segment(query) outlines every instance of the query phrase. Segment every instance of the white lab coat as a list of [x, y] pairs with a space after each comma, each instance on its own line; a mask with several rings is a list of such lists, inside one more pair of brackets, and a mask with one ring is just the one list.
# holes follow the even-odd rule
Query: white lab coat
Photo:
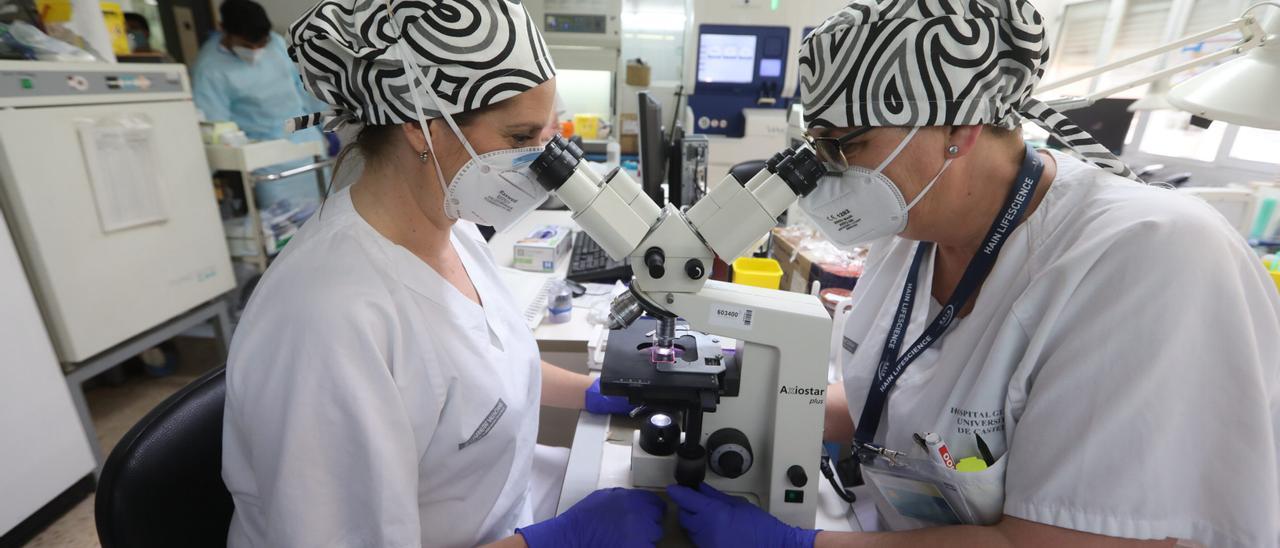
[[529, 491], [540, 395], [540, 358], [534, 339], [499, 278], [493, 260], [474, 225], [459, 221], [450, 236], [484, 305], [476, 305], [412, 253], [382, 237], [355, 212], [347, 190], [330, 197], [323, 210], [304, 226], [263, 278], [236, 330], [229, 362], [222, 474], [236, 505], [229, 538], [230, 547], [411, 546], [468, 546], [499, 539], [532, 522]]
[[[1003, 514], [1066, 528], [1119, 537], [1188, 539], [1216, 547], [1276, 546], [1280, 541], [1280, 379], [1280, 298], [1254, 254], [1220, 215], [1197, 199], [1114, 176], [1055, 152], [1059, 172], [1042, 204], [1008, 239], [972, 310], [906, 370], [891, 393], [876, 439], [890, 448], [923, 457], [911, 434], [939, 432], [956, 459], [978, 455], [975, 433], [981, 435], [999, 461], [983, 475], [997, 487], [1003, 481]], [[875, 244], [865, 274], [854, 291], [853, 308], [837, 346], [852, 418], [860, 415], [913, 254], [915, 242], [892, 237]], [[941, 307], [931, 298], [916, 304], [903, 348], [911, 345]], [[931, 295], [933, 259], [920, 269], [920, 296]], [[895, 526], [912, 526], [883, 505], [880, 512]]]

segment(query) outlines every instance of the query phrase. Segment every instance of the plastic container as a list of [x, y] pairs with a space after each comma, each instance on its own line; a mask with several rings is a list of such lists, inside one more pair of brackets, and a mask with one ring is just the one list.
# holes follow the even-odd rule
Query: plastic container
[[547, 311], [546, 322], [554, 324], [566, 323], [571, 320], [573, 308], [571, 290], [565, 282], [561, 281], [551, 284], [547, 302]]
[[611, 169], [620, 165], [621, 157], [621, 147], [619, 143], [611, 140], [606, 145], [606, 166]]
[[733, 282], [741, 284], [769, 289], [778, 289], [780, 284], [783, 273], [779, 264], [775, 259], [763, 258], [741, 257], [733, 261]]
[[591, 114], [576, 114], [573, 119], [574, 132], [585, 140], [593, 140], [598, 138], [601, 125], [601, 119], [599, 115]]

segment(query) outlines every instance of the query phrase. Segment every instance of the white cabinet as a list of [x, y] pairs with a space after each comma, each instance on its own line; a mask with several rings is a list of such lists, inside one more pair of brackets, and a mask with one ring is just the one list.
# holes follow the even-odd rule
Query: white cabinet
[[34, 298], [3, 217], [0, 212], [0, 386], [0, 535], [4, 534], [73, 484], [93, 471], [95, 462]]

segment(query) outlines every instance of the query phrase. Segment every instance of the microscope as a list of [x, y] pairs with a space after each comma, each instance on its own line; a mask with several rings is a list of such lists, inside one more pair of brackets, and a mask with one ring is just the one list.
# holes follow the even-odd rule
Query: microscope
[[744, 497], [790, 525], [813, 528], [816, 515], [831, 319], [817, 297], [708, 280], [715, 255], [730, 261], [749, 250], [791, 204], [814, 189], [826, 169], [806, 144], [777, 154], [745, 185], [729, 176], [684, 213], [669, 204], [661, 209], [626, 172], [616, 168], [602, 177], [581, 162], [582, 150], [557, 136], [530, 167], [538, 182], [573, 210], [574, 219], [615, 261], [629, 256], [635, 272], [628, 291], [613, 300], [610, 312], [610, 333], [601, 375], [602, 393], [623, 396], [641, 407], [643, 421], [631, 444], [631, 469], [635, 487], [663, 488], [674, 482], [693, 487], [703, 481], [724, 492]]

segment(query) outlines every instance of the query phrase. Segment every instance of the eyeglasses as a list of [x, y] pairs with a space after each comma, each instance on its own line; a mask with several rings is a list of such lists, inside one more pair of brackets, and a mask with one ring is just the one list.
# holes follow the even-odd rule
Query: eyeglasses
[[843, 171], [849, 167], [848, 160], [843, 151], [844, 147], [852, 140], [867, 133], [875, 127], [867, 126], [855, 130], [839, 137], [815, 137], [805, 132], [806, 141], [814, 148], [817, 158], [826, 163], [834, 170]]

